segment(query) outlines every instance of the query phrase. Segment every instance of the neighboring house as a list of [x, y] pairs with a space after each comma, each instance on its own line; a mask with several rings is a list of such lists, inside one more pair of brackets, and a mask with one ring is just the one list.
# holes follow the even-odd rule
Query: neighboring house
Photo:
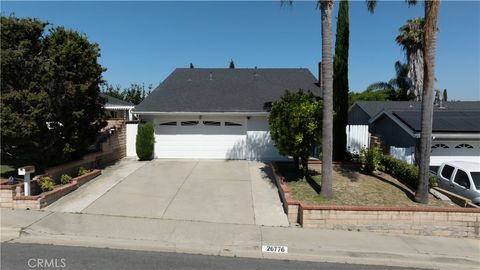
[[135, 106], [131, 103], [111, 96], [109, 96], [101, 92], [100, 96], [105, 99], [106, 99], [106, 102], [104, 107], [107, 113], [109, 119], [116, 120], [133, 120], [132, 111], [133, 110]]
[[[349, 109], [349, 125], [357, 125], [368, 126], [369, 133], [380, 138], [383, 144], [389, 152], [407, 161], [414, 162], [414, 155], [418, 150], [420, 142], [421, 122], [421, 103], [405, 101], [358, 101]], [[460, 101], [458, 102], [447, 102], [441, 105], [434, 105], [432, 136], [432, 145], [430, 166], [435, 168], [445, 161], [461, 161], [480, 160], [480, 101]]]
[[173, 71], [144, 101], [135, 108], [134, 113], [144, 121], [149, 121], [154, 124], [155, 134], [155, 145], [154, 154], [156, 158], [199, 158], [265, 160], [284, 159], [279, 154], [270, 137], [267, 117], [272, 102], [280, 98], [286, 90], [296, 91], [300, 89], [313, 91], [316, 96], [320, 96], [320, 89], [314, 76], [308, 69], [300, 68], [271, 68], [237, 69], [199, 68], [190, 69], [178, 68]]

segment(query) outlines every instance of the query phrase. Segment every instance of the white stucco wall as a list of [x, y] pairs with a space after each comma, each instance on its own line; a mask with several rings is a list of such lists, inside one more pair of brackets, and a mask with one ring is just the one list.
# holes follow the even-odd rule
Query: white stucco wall
[[274, 143], [271, 139], [269, 130], [267, 117], [257, 116], [255, 117], [251, 117], [247, 121], [247, 128], [246, 151], [246, 159], [251, 160], [281, 160], [286, 158], [281, 156], [278, 151], [274, 145]]

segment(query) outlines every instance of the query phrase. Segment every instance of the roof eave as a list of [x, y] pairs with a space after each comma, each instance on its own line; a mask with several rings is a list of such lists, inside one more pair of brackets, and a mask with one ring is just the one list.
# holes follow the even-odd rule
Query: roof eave
[[140, 115], [172, 115], [176, 116], [181, 115], [229, 115], [248, 116], [264, 116], [268, 115], [268, 112], [168, 112], [148, 111], [133, 111], [132, 113]]

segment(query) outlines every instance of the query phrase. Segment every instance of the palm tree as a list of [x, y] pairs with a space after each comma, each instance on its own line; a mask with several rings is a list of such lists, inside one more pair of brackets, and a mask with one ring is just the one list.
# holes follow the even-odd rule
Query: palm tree
[[[333, 0], [318, 0], [316, 6], [320, 8], [321, 14], [321, 24], [322, 46], [322, 66], [323, 88], [323, 108], [322, 131], [322, 167], [321, 171], [322, 177], [322, 186], [320, 194], [323, 197], [328, 198], [333, 196], [332, 183], [332, 166], [333, 144], [333, 68], [332, 45], [332, 18]], [[293, 0], [286, 1], [291, 5]], [[285, 1], [281, 1], [283, 4]]]
[[411, 86], [411, 81], [408, 77], [408, 70], [409, 72], [408, 64], [397, 61], [395, 64], [396, 77], [392, 79], [387, 82], [378, 82], [371, 84], [367, 87], [367, 91], [369, 89], [372, 91], [379, 91], [377, 90], [384, 91], [388, 96], [388, 100], [408, 101], [413, 99], [413, 94], [408, 92]]
[[420, 17], [419, 18], [411, 19], [399, 29], [400, 34], [396, 38], [396, 42], [401, 45], [406, 54], [407, 61], [409, 69], [408, 72], [408, 76], [412, 82], [410, 91], [415, 97], [415, 101], [420, 101], [422, 97], [423, 87], [423, 53], [424, 33], [423, 29], [424, 25], [424, 19]]
[[333, 136], [333, 68], [332, 45], [332, 18], [333, 0], [323, 0], [318, 2], [321, 12], [322, 51], [323, 100], [322, 142], [322, 167], [321, 171], [322, 177], [322, 186], [320, 194], [323, 197], [328, 198], [333, 196], [332, 183], [332, 168]]
[[[433, 96], [435, 76], [434, 72], [435, 64], [436, 40], [438, 13], [440, 3], [439, 0], [425, 0], [425, 5], [424, 44], [423, 48], [424, 62], [424, 77], [422, 97], [421, 126], [420, 149], [420, 158], [419, 179], [415, 197], [415, 201], [426, 204], [428, 200], [429, 171], [430, 155], [432, 136], [433, 101]], [[367, 0], [367, 6], [369, 11], [373, 12], [377, 1]], [[407, 4], [416, 4], [416, 0], [407, 0]]]

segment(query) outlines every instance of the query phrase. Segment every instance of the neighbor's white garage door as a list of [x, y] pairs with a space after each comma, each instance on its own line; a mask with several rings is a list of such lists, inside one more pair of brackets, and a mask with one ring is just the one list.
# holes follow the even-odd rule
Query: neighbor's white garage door
[[450, 161], [480, 161], [480, 143], [477, 141], [432, 141], [432, 148], [430, 160], [430, 166], [440, 166], [443, 162]]
[[246, 128], [246, 124], [244, 118], [230, 118], [226, 119], [212, 118], [203, 118], [194, 117], [182, 119], [157, 119], [155, 122], [155, 158], [176, 158], [209, 159], [245, 159]]

